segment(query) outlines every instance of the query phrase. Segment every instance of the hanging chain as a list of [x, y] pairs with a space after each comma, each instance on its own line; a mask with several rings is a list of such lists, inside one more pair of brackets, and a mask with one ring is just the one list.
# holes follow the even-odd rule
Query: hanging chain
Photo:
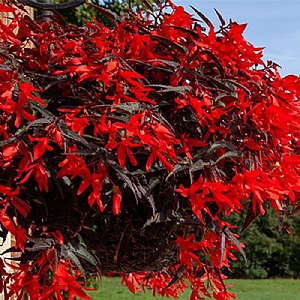
[[41, 1], [27, 0], [23, 0], [23, 1], [25, 4], [34, 8], [41, 9], [52, 9], [56, 10], [65, 9], [71, 8], [82, 4], [85, 3], [85, 0], [71, 0], [67, 2], [59, 3], [48, 3], [53, 1]]

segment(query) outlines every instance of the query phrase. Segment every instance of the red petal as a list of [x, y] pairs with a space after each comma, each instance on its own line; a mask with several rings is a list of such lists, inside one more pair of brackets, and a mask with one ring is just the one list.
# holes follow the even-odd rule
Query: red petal
[[117, 151], [118, 156], [118, 160], [120, 164], [120, 165], [123, 169], [125, 168], [126, 160], [126, 147], [122, 144], [120, 144]]
[[24, 201], [21, 199], [17, 197], [12, 197], [10, 200], [13, 205], [20, 213], [25, 219], [30, 210], [30, 206]]
[[7, 145], [3, 151], [3, 159], [6, 160], [11, 160], [18, 151], [19, 149], [17, 145], [9, 145], [8, 147]]
[[116, 192], [117, 193], [114, 193], [113, 199], [113, 203], [112, 210], [115, 215], [116, 215], [120, 214], [121, 210], [121, 197], [120, 193]]
[[13, 222], [8, 216], [4, 214], [5, 215], [0, 216], [0, 221], [3, 226], [11, 233], [14, 235], [15, 235], [15, 226]]
[[17, 9], [10, 7], [9, 7], [3, 4], [0, 4], [0, 12], [13, 12]]

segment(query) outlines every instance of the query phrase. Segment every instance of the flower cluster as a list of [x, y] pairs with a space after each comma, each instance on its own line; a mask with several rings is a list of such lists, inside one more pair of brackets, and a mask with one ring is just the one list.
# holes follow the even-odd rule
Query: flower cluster
[[[235, 258], [234, 252], [239, 251], [245, 256], [244, 247], [234, 230], [234, 225], [225, 221], [226, 216], [248, 210], [244, 230], [270, 204], [281, 217], [288, 205], [297, 206], [300, 190], [299, 117], [300, 78], [292, 75], [281, 78], [275, 63], [262, 61], [262, 48], [256, 48], [242, 36], [246, 25], [230, 22], [227, 26], [218, 12], [221, 25], [218, 29], [196, 8], [194, 17], [168, 0], [155, 10], [139, 14], [129, 13], [122, 21], [109, 11], [104, 12], [113, 19], [115, 26], [111, 29], [96, 21], [80, 27], [67, 24], [56, 14], [53, 21], [35, 21], [5, 1], [0, 6], [0, 11], [12, 13], [9, 25], [0, 22], [0, 234], [4, 239], [9, 231], [15, 238], [15, 245], [1, 254], [0, 262], [0, 292], [9, 297], [15, 294], [20, 298], [25, 290], [32, 299], [90, 299], [83, 290], [86, 275], [119, 273], [131, 292], [151, 289], [155, 294], [175, 297], [187, 287], [185, 278], [190, 282], [191, 300], [202, 299], [206, 296], [221, 300], [231, 299], [234, 295], [225, 287], [223, 272]], [[4, 256], [13, 251], [19, 260], [12, 265]], [[15, 271], [9, 274], [8, 265]]]

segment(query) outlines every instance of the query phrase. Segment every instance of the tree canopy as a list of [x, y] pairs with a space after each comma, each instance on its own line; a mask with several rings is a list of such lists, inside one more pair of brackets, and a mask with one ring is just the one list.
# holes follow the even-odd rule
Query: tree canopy
[[[15, 294], [20, 299], [25, 291], [33, 299], [89, 299], [84, 290], [89, 277], [114, 274], [123, 275], [123, 281], [133, 294], [148, 288], [158, 295], [175, 297], [189, 285], [192, 300], [201, 299], [205, 296], [226, 300], [234, 297], [223, 280], [238, 252], [246, 259], [244, 245], [239, 240], [234, 216], [243, 214], [242, 231], [246, 233], [247, 228], [258, 215], [264, 216], [267, 206], [275, 210], [281, 230], [290, 231], [284, 218], [297, 213], [300, 187], [299, 127], [299, 77], [292, 75], [281, 78], [275, 63], [263, 61], [262, 49], [251, 44], [243, 36], [246, 25], [231, 21], [227, 25], [219, 13], [220, 25], [218, 29], [195, 7], [193, 16], [168, 0], [158, 5], [157, 10], [131, 11], [122, 17], [101, 7], [96, 8], [111, 19], [115, 26], [111, 28], [96, 20], [80, 27], [68, 24], [56, 13], [51, 20], [34, 21], [13, 6], [14, 1], [5, 1], [0, 6], [0, 11], [12, 13], [11, 22], [7, 25], [0, 21], [0, 212], [1, 235], [4, 239], [10, 232], [15, 238], [15, 245], [0, 255], [0, 290], [7, 298]], [[13, 264], [4, 256], [13, 251], [15, 259]]]
[[[72, 10], [65, 10], [61, 12], [63, 16], [69, 23], [80, 26], [84, 25], [88, 21], [92, 21], [94, 17], [99, 21], [104, 23], [107, 26], [112, 27], [114, 24], [110, 18], [104, 15], [100, 12], [93, 6], [87, 3], [79, 6]], [[113, 12], [120, 16], [124, 15], [124, 13], [131, 11], [137, 12], [139, 10], [143, 10], [156, 7], [158, 1], [152, 0], [143, 1], [139, 0], [125, 0], [121, 1], [107, 0], [102, 1], [98, 0], [91, 0], [91, 3]]]

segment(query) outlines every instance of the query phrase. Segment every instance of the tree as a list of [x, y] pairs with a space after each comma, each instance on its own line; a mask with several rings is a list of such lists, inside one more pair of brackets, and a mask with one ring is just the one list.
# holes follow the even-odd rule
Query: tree
[[[74, 24], [80, 26], [84, 25], [88, 21], [92, 21], [95, 17], [99, 22], [104, 22], [107, 26], [112, 27], [113, 23], [111, 19], [107, 17], [97, 10], [95, 6], [92, 6], [88, 4], [81, 5], [72, 10], [66, 10], [62, 11], [62, 15], [69, 23]], [[135, 1], [129, 0], [120, 1], [108, 0], [103, 1], [95, 0], [90, 1], [96, 5], [109, 10], [115, 13], [120, 16], [130, 9], [136, 11], [140, 9], [147, 9], [147, 6], [154, 6], [157, 1], [150, 0], [146, 1], [134, 0]]]
[[[271, 208], [266, 208], [266, 214], [263, 216], [258, 216], [252, 224], [241, 234], [240, 239], [244, 244], [248, 246], [245, 251], [247, 255], [247, 262], [242, 261], [240, 255], [237, 255], [238, 260], [231, 267], [231, 271], [228, 276], [236, 278], [272, 278], [276, 277], [287, 278], [299, 278], [300, 272], [299, 263], [298, 246], [300, 241], [298, 233], [300, 229], [300, 216], [291, 212], [287, 212], [285, 217], [283, 214], [279, 220], [275, 211]], [[234, 215], [230, 216], [228, 222], [237, 225], [238, 232], [241, 231], [246, 214], [246, 210], [242, 215]]]
[[[1, 204], [0, 211], [1, 235], [5, 238], [8, 231], [16, 238], [16, 245], [3, 253], [0, 262], [1, 290], [7, 298], [15, 294], [20, 298], [25, 289], [32, 299], [90, 298], [84, 293], [84, 284], [89, 276], [119, 274], [130, 291], [135, 292], [149, 287], [157, 295], [175, 296], [187, 287], [185, 279], [190, 282], [192, 300], [199, 299], [204, 295], [226, 300], [234, 296], [226, 287], [223, 274], [234, 260], [236, 251], [246, 255], [233, 225], [225, 217], [245, 212], [244, 231], [258, 215], [264, 215], [266, 206], [272, 207], [280, 219], [292, 209], [297, 210], [300, 189], [299, 160], [299, 78], [293, 75], [281, 78], [275, 63], [262, 61], [262, 48], [256, 48], [242, 37], [246, 25], [230, 22], [227, 26], [219, 14], [221, 24], [219, 30], [200, 12], [194, 8], [197, 19], [169, 1], [161, 4], [156, 12], [149, 10], [148, 17], [132, 12], [122, 19], [106, 10], [115, 25], [111, 30], [99, 22], [89, 22], [83, 27], [71, 26], [57, 16], [57, 20], [36, 22], [18, 12], [8, 0], [0, 9], [13, 15], [10, 25], [1, 24], [0, 65], [0, 127], [1, 141], [0, 190]], [[16, 271], [11, 274], [7, 271], [8, 262], [2, 258], [9, 252], [16, 252], [17, 263], [10, 266]]]

